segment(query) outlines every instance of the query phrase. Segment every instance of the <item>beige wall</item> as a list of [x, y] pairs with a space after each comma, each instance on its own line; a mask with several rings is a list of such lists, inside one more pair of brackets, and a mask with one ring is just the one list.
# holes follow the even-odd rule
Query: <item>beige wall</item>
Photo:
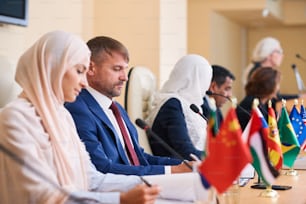
[[[186, 0], [175, 1], [171, 0], [145, 0], [135, 0], [131, 1], [125, 0], [118, 0], [114, 1], [104, 0], [95, 0], [95, 18], [94, 33], [97, 35], [108, 35], [113, 37], [122, 42], [129, 49], [130, 55], [130, 67], [139, 65], [147, 67], [153, 71], [157, 78], [158, 86], [162, 85], [167, 78], [171, 70], [177, 59], [186, 54], [187, 41], [186, 36], [187, 33], [186, 28], [187, 18]], [[122, 103], [123, 101], [123, 93], [117, 100]]]
[[8, 25], [4, 24], [0, 26], [0, 86], [0, 107], [13, 98], [21, 91], [14, 81], [14, 75], [16, 64], [20, 55], [43, 34], [49, 31], [56, 30], [63, 30], [77, 34], [84, 38], [92, 35], [92, 22], [91, 11], [93, 0], [64, 0], [66, 1], [58, 0], [46, 1], [32, 0], [29, 3], [29, 23], [28, 27], [21, 27], [13, 25]]
[[114, 0], [116, 1], [108, 0], [95, 0], [94, 13], [95, 17], [94, 28], [95, 35], [105, 35], [110, 36], [122, 42], [129, 49], [130, 55], [130, 66], [141, 65], [150, 67], [154, 72], [158, 73], [159, 61], [159, 21], [160, 19], [159, 14], [160, 10], [159, 5], [159, 1], [153, 0]]
[[178, 60], [180, 58], [187, 53], [187, 0], [174, 1], [172, 0], [160, 0], [160, 50], [159, 56], [160, 54], [159, 83], [161, 87], [167, 79], [174, 65]]
[[[119, 40], [126, 45], [130, 53], [130, 66], [140, 65], [148, 67], [156, 74], [159, 84], [164, 82], [177, 59], [186, 53], [186, 14], [186, 0], [181, 0], [178, 2], [171, 0], [164, 0], [160, 1], [154, 0], [73, 0], [62, 1], [58, 0], [50, 1], [45, 1], [31, 0], [29, 8], [29, 27], [22, 27], [7, 25], [0, 27], [0, 55], [7, 60], [12, 61], [11, 70], [11, 80], [13, 80], [15, 65], [21, 53], [44, 33], [56, 29], [60, 29], [75, 33], [81, 36], [86, 41], [96, 35], [107, 35]], [[123, 94], [118, 98], [119, 102], [123, 103]]]
[[[16, 63], [20, 54], [45, 32], [57, 29], [61, 29], [78, 34], [86, 41], [95, 35], [109, 35], [123, 42], [129, 49], [131, 56], [130, 66], [140, 65], [149, 67], [156, 75], [160, 86], [166, 80], [175, 62], [183, 55], [187, 53], [196, 53], [204, 56], [213, 64], [219, 64], [230, 68], [238, 78], [234, 86], [234, 93], [240, 100], [244, 93], [241, 83], [241, 75], [250, 58], [251, 50], [259, 38], [269, 35], [281, 39], [285, 52], [285, 58], [282, 66], [283, 78], [281, 90], [285, 92], [296, 92], [297, 88], [291, 67], [291, 63], [296, 63], [303, 77], [306, 70], [306, 64], [293, 57], [297, 53], [306, 56], [305, 38], [306, 26], [302, 23], [306, 20], [298, 17], [294, 11], [306, 4], [302, 1], [292, 2], [283, 0], [283, 5], [289, 9], [280, 12], [285, 20], [283, 25], [271, 26], [266, 26], [259, 20], [255, 27], [246, 25], [240, 21], [248, 18], [266, 6], [265, 0], [163, 0], [64, 0], [43, 1], [31, 0], [29, 7], [29, 27], [21, 27], [10, 25], [0, 25], [0, 63], [1, 73], [7, 73], [5, 80], [13, 80]], [[3, 97], [8, 94], [16, 96], [18, 90], [8, 92], [1, 86], [0, 92], [1, 98], [11, 99], [11, 96]], [[123, 97], [117, 99], [122, 103]], [[298, 9], [299, 14], [302, 9]], [[303, 19], [299, 21], [295, 19]]]
[[292, 68], [292, 64], [296, 64], [296, 65], [305, 84], [306, 82], [306, 63], [301, 60], [297, 59], [295, 56], [297, 53], [306, 58], [306, 26], [295, 26], [293, 27], [278, 27], [253, 29], [249, 29], [248, 34], [248, 45], [249, 43], [248, 51], [248, 55], [250, 60], [252, 50], [255, 45], [257, 41], [263, 37], [270, 36], [275, 37], [280, 40], [282, 46], [284, 51], [284, 59], [280, 69], [282, 73], [281, 92], [284, 93], [298, 93], [297, 85], [295, 77]]
[[[281, 4], [277, 4], [275, 8], [270, 10], [269, 16], [265, 18], [261, 17], [262, 9], [273, 6], [265, 1], [244, 1], [234, 0], [230, 1], [222, 0], [217, 1], [211, 0], [188, 0], [188, 52], [194, 52], [202, 55], [208, 59], [212, 64], [219, 64], [228, 67], [236, 76], [236, 81], [234, 85], [233, 93], [240, 101], [244, 95], [244, 90], [241, 80], [242, 72], [250, 61], [252, 50], [259, 39], [266, 36], [272, 36], [278, 38], [281, 42], [285, 52], [284, 60], [281, 69], [283, 75], [283, 79], [281, 85], [281, 91], [284, 93], [297, 93], [297, 87], [294, 75], [290, 64], [296, 63], [302, 77], [306, 83], [306, 63], [295, 58], [295, 54], [298, 53], [304, 56], [306, 55], [305, 14], [306, 2], [302, 1], [297, 2], [285, 1]], [[303, 13], [301, 8], [304, 8]], [[298, 14], [293, 12], [294, 11], [298, 12]]]
[[[236, 80], [233, 86], [233, 95], [239, 99], [242, 98], [244, 93], [241, 84], [241, 80], [242, 71], [246, 64], [247, 29], [238, 23], [226, 17], [217, 12], [221, 9], [219, 4], [217, 4], [213, 1], [207, 1], [203, 3], [205, 1], [190, 0], [188, 6], [188, 52], [196, 53], [201, 55], [208, 59], [211, 64], [218, 64], [228, 68], [236, 76]], [[222, 111], [225, 113], [229, 106], [225, 106]]]

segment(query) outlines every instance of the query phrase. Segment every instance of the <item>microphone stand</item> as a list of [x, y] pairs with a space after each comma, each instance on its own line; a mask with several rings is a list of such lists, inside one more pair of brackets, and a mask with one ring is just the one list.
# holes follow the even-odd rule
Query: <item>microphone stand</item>
[[172, 154], [176, 156], [177, 158], [181, 159], [186, 166], [190, 169], [193, 170], [193, 167], [177, 152], [171, 147], [162, 139], [155, 133], [149, 127], [144, 121], [138, 118], [135, 122], [137, 126], [144, 130], [148, 136], [152, 136], [155, 139], [166, 149]]
[[292, 64], [292, 68], [294, 72], [298, 88], [300, 92], [304, 92], [306, 89], [303, 81], [297, 68], [295, 64]]

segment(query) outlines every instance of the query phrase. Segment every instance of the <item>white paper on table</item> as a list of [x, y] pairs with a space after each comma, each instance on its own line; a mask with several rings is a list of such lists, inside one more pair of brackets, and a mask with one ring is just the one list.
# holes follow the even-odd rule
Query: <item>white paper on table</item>
[[255, 176], [255, 171], [254, 167], [250, 164], [247, 164], [243, 170], [242, 171], [240, 175], [240, 178], [244, 178], [253, 179]]
[[161, 199], [193, 202], [198, 201], [203, 201], [214, 200], [212, 194], [212, 190], [205, 189], [202, 184], [201, 179], [199, 173], [194, 172], [192, 173], [180, 173], [176, 174], [160, 175], [144, 176], [144, 178], [154, 185], [155, 184], [161, 187], [161, 191], [160, 196]]

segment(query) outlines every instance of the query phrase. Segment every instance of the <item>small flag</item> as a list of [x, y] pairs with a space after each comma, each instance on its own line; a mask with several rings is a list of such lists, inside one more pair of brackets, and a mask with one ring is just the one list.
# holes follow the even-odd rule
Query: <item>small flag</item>
[[243, 137], [247, 139], [247, 143], [249, 146], [253, 159], [252, 164], [259, 176], [263, 181], [267, 185], [272, 185], [279, 174], [279, 172], [272, 166], [270, 161], [268, 157], [268, 153], [267, 142], [269, 136], [269, 132], [268, 125], [262, 114], [258, 108], [258, 100], [254, 100], [253, 104], [253, 108], [250, 120], [243, 133]]
[[289, 117], [294, 130], [297, 138], [300, 145], [302, 145], [304, 141], [306, 138], [306, 131], [305, 124], [303, 122], [301, 115], [298, 111], [296, 107], [297, 101], [296, 101], [290, 113]]
[[306, 112], [303, 104], [303, 100], [302, 100], [300, 110], [300, 114], [303, 122], [306, 126]]
[[283, 159], [283, 163], [290, 168], [292, 167], [300, 150], [299, 144], [297, 139], [292, 125], [285, 107], [285, 101], [283, 101], [283, 106], [281, 110], [281, 114], [278, 123], [280, 138], [282, 145]]
[[274, 109], [272, 108], [271, 101], [269, 101], [268, 106], [268, 120], [269, 130], [269, 134], [267, 142], [268, 150], [269, 154], [269, 158], [273, 166], [278, 170], [282, 167], [283, 159], [282, 151], [281, 149], [281, 145], [277, 123]]
[[[225, 192], [227, 188], [230, 187], [240, 174], [243, 169], [251, 160], [251, 155], [249, 150], [246, 144], [242, 140], [241, 134], [242, 134], [240, 125], [236, 115], [235, 108], [232, 107], [229, 111], [223, 122], [217, 135], [214, 136], [212, 129], [214, 129], [214, 123], [210, 121], [208, 136], [208, 154], [206, 158], [199, 167], [199, 170], [211, 185], [215, 187], [219, 193]], [[214, 120], [211, 116], [209, 120]]]

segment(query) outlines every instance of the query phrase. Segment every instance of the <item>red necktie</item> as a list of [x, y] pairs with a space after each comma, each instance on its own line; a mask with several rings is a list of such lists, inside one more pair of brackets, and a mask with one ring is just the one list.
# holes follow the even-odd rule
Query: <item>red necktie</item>
[[124, 140], [125, 145], [130, 162], [134, 165], [137, 166], [139, 165], [139, 161], [135, 151], [133, 147], [130, 139], [126, 129], [124, 125], [123, 120], [120, 113], [118, 108], [116, 104], [113, 101], [110, 107], [115, 117], [118, 124]]

